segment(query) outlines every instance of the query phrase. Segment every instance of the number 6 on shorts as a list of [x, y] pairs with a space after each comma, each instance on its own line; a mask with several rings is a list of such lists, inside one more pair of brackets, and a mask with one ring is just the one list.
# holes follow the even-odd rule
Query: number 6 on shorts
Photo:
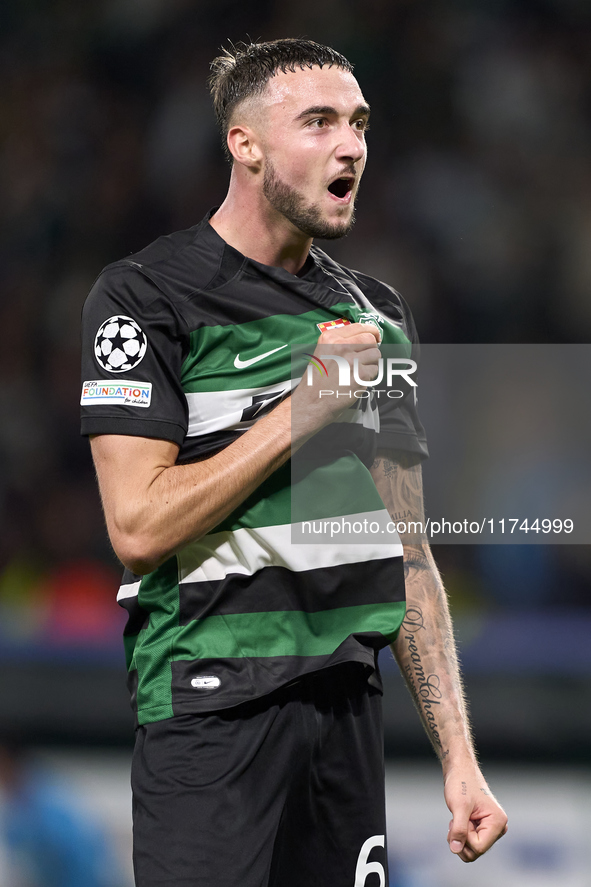
[[380, 887], [386, 887], [384, 866], [378, 862], [367, 862], [368, 857], [372, 849], [377, 846], [385, 848], [385, 839], [384, 835], [376, 835], [367, 839], [362, 846], [359, 855], [356, 868], [354, 887], [364, 887], [367, 879], [371, 873], [377, 873], [380, 879]]

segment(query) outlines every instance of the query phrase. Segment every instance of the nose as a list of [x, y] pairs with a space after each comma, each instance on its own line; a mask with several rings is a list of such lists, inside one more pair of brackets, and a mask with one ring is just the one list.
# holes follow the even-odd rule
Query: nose
[[353, 128], [347, 121], [339, 129], [339, 138], [335, 154], [336, 158], [342, 161], [348, 161], [357, 162], [361, 160], [365, 157], [367, 149], [364, 137], [362, 132]]

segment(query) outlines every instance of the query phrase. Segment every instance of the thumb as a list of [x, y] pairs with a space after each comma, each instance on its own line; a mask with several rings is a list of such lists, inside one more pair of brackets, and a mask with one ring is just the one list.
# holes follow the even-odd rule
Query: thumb
[[461, 852], [464, 848], [468, 834], [468, 828], [469, 816], [467, 808], [461, 812], [455, 813], [449, 827], [448, 841], [451, 851], [456, 854]]

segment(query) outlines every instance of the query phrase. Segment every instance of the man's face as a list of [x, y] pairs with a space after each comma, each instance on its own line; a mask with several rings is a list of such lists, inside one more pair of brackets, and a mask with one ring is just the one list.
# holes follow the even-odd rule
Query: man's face
[[366, 158], [365, 131], [370, 110], [353, 75], [336, 67], [326, 67], [280, 72], [271, 79], [262, 98], [263, 106], [259, 131], [264, 152], [263, 193], [273, 208], [307, 236], [334, 239], [349, 233], [354, 221], [354, 204]]

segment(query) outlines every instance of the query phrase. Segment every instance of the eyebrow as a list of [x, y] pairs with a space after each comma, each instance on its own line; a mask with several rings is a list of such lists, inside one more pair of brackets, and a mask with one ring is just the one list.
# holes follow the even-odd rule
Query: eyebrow
[[[338, 116], [338, 112], [333, 106], [312, 106], [301, 112], [295, 119], [298, 120], [303, 119], [309, 116], [317, 115], [330, 116]], [[354, 117], [362, 117], [369, 118], [370, 113], [370, 109], [367, 104], [363, 104], [356, 107], [351, 116]]]

